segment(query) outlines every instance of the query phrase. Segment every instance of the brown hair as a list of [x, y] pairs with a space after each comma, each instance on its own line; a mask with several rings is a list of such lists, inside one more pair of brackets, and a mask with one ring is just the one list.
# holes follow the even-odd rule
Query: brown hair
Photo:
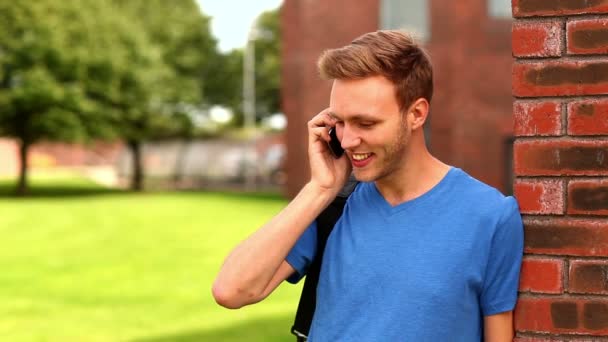
[[381, 30], [362, 35], [354, 40], [348, 45], [341, 48], [326, 50], [318, 60], [318, 68], [321, 75], [324, 79], [358, 79], [373, 76], [383, 76], [395, 84], [396, 96], [400, 109], [404, 110], [415, 100], [422, 97], [431, 102], [433, 90], [432, 68], [428, 54], [417, 44], [411, 36], [404, 32], [395, 30]]

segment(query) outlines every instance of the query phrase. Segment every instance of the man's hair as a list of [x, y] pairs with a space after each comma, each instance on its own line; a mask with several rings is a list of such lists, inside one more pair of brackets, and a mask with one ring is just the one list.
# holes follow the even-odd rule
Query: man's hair
[[362, 35], [354, 40], [348, 45], [341, 48], [326, 50], [318, 60], [318, 68], [321, 75], [324, 79], [342, 79], [346, 80], [357, 79], [374, 76], [382, 76], [394, 83], [396, 91], [396, 97], [401, 111], [405, 110], [415, 99], [424, 98], [430, 103], [433, 91], [433, 83], [432, 68], [428, 54], [419, 46], [411, 36], [404, 32], [396, 30], [381, 30]]

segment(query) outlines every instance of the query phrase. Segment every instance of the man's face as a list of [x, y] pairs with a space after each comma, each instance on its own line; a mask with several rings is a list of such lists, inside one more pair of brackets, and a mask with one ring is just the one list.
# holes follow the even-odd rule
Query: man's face
[[331, 115], [337, 119], [336, 129], [338, 137], [352, 164], [355, 177], [361, 181], [377, 181], [391, 175], [395, 171], [404, 166], [406, 157], [406, 151], [411, 135], [405, 116], [401, 113], [396, 99], [394, 85], [384, 77], [375, 76], [357, 80], [335, 80], [331, 91], [330, 104]]

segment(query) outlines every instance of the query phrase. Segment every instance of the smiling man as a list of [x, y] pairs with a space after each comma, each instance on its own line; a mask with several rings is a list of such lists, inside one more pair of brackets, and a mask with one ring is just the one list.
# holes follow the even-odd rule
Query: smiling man
[[[523, 227], [516, 200], [476, 180], [460, 169], [443, 163], [430, 154], [425, 144], [423, 126], [427, 118], [433, 90], [432, 69], [428, 56], [407, 34], [397, 31], [378, 31], [361, 36], [343, 48], [326, 51], [318, 61], [321, 76], [333, 81], [329, 107], [310, 120], [308, 126], [311, 179], [285, 209], [234, 249], [227, 258], [213, 286], [213, 294], [219, 304], [229, 308], [237, 308], [263, 300], [284, 280], [295, 283], [304, 276], [316, 253], [316, 217], [336, 196], [352, 172], [359, 183], [349, 198], [342, 214], [327, 241], [317, 291], [317, 303], [309, 337], [310, 341], [509, 341], [513, 339], [512, 313], [516, 300], [523, 246]], [[345, 155], [335, 159], [326, 145], [330, 140], [328, 129], [335, 128]]]

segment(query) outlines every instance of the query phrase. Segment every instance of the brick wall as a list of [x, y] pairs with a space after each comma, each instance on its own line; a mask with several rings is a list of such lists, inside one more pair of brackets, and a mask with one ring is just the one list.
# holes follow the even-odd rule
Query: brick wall
[[17, 145], [14, 140], [9, 139], [5, 138], [0, 138], [0, 177], [8, 176], [12, 176], [17, 174], [19, 165], [17, 149]]
[[506, 193], [510, 193], [510, 157], [508, 153], [509, 143], [512, 137], [512, 103], [510, 75], [512, 62], [510, 40], [511, 18], [494, 18], [487, 14], [487, 0], [460, 0], [456, 1], [428, 0], [431, 28], [430, 40], [426, 45], [430, 53], [434, 69], [435, 93], [431, 104], [430, 129], [430, 151], [444, 162], [461, 168], [480, 180], [493, 186]]
[[513, 69], [514, 131], [517, 136], [514, 149], [515, 190], [525, 222], [525, 255], [521, 275], [520, 296], [515, 315], [515, 324], [519, 341], [608, 341], [608, 55], [608, 0], [513, 0], [513, 14], [516, 19], [512, 29], [512, 47], [515, 60]]
[[[31, 169], [53, 167], [97, 166], [114, 165], [117, 163], [121, 152], [124, 148], [121, 143], [97, 142], [86, 145], [73, 144], [54, 142], [40, 142], [32, 145], [28, 153], [28, 164]], [[0, 177], [13, 177], [17, 175], [21, 165], [18, 154], [19, 147], [16, 140], [9, 138], [0, 138]]]
[[119, 142], [99, 142], [91, 143], [86, 145], [55, 142], [39, 142], [31, 147], [28, 158], [29, 163], [32, 167], [43, 166], [60, 166], [64, 167], [77, 166], [115, 165], [120, 155], [124, 148], [123, 144]]

